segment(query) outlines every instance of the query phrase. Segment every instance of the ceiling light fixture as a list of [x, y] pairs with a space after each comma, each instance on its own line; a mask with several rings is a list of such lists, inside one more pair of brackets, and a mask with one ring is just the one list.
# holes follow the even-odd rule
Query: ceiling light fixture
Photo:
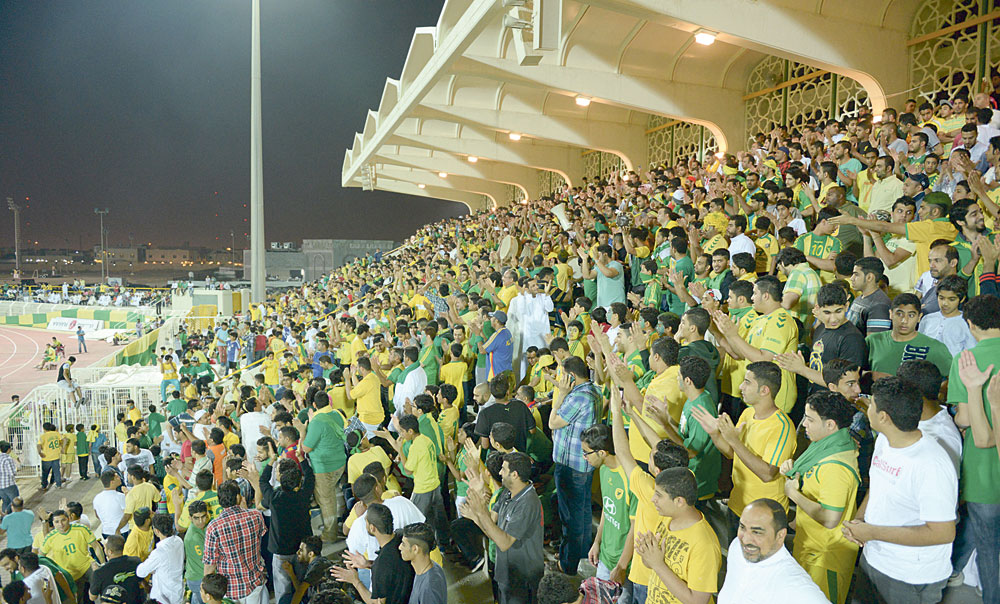
[[712, 45], [715, 42], [717, 34], [708, 30], [704, 29], [700, 29], [695, 32], [695, 42], [701, 45], [708, 46]]
[[421, 189], [425, 189], [426, 185], [421, 183], [421, 184], [416, 185]]
[[509, 139], [512, 141], [519, 141], [521, 138], [521, 134], [515, 133], [516, 132], [512, 132], [510, 133], [509, 134]]
[[447, 178], [448, 174], [445, 172], [440, 172], [439, 171], [438, 176], [443, 179]]
[[474, 163], [478, 162], [478, 157], [474, 156], [468, 156], [467, 160], [468, 160], [469, 163]]
[[591, 104], [592, 100], [590, 98], [582, 96], [576, 96], [575, 101], [577, 106], [583, 107], [587, 107]]

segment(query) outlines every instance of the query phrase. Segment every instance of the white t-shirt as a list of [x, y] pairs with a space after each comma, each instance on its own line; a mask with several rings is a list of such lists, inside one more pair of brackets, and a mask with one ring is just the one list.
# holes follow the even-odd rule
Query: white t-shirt
[[261, 426], [272, 428], [272, 423], [270, 418], [266, 413], [257, 411], [243, 414], [240, 418], [241, 441], [246, 450], [248, 459], [255, 459], [257, 454], [257, 442], [263, 435], [260, 430]]
[[[377, 557], [380, 547], [376, 539], [367, 532], [366, 513], [356, 519], [352, 525], [346, 540], [347, 550], [356, 553], [366, 556], [369, 560], [373, 560]], [[394, 530], [400, 530], [409, 524], [423, 522], [425, 521], [425, 517], [415, 505], [407, 498], [401, 496], [397, 496], [381, 502], [388, 507], [392, 513]]]
[[740, 233], [732, 239], [728, 249], [731, 258], [738, 253], [748, 253], [755, 257], [756, 251], [756, 247], [753, 241], [749, 237], [742, 233]]
[[136, 570], [136, 574], [142, 579], [152, 574], [150, 597], [164, 604], [183, 604], [185, 588], [183, 578], [185, 563], [185, 551], [183, 539], [175, 535], [159, 542], [144, 562], [140, 563]]
[[808, 574], [792, 557], [786, 548], [782, 547], [768, 558], [758, 563], [749, 563], [744, 557], [739, 539], [734, 539], [729, 546], [727, 560], [727, 570], [724, 583], [718, 595], [717, 604], [773, 604], [777, 603], [812, 604], [825, 604], [829, 601]]
[[150, 467], [156, 462], [151, 452], [147, 449], [140, 449], [138, 454], [132, 454], [125, 452], [122, 453], [122, 460], [119, 465], [119, 469], [124, 473], [127, 473], [128, 468], [134, 465], [138, 465], [148, 472]]
[[[101, 532], [104, 534], [112, 534], [120, 523], [124, 514], [125, 506], [125, 495], [117, 491], [109, 490], [103, 490], [93, 499], [93, 506], [96, 514], [101, 524]], [[122, 529], [122, 535], [127, 534], [130, 525], [126, 524]]]
[[788, 226], [792, 228], [796, 233], [797, 236], [801, 236], [807, 232], [807, 228], [805, 223], [803, 219], [799, 218], [795, 218], [788, 223]]
[[962, 437], [952, 417], [943, 407], [937, 414], [930, 419], [920, 421], [917, 428], [926, 436], [933, 438], [945, 451], [953, 463], [956, 473], [960, 475], [960, 467], [962, 455], [963, 442]]
[[42, 586], [44, 582], [48, 582], [51, 593], [52, 604], [61, 604], [61, 600], [55, 579], [50, 569], [45, 566], [39, 566], [39, 568], [28, 576], [23, 579], [26, 586], [29, 590], [31, 595], [26, 604], [46, 604]]
[[[897, 449], [890, 446], [886, 435], [880, 434], [876, 440], [870, 471], [870, 488], [864, 520], [869, 524], [880, 526], [917, 526], [929, 522], [942, 522], [955, 521], [958, 495], [958, 479], [954, 464], [944, 449], [931, 437], [924, 437], [908, 447]], [[950, 557], [952, 544], [925, 546], [906, 546], [874, 540], [867, 542], [863, 549], [863, 555], [872, 567], [894, 579], [911, 584], [927, 584], [947, 579], [952, 571]]]

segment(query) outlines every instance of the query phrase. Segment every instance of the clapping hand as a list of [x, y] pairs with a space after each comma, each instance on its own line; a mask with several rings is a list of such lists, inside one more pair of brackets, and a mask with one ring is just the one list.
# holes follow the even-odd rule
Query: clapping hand
[[968, 350], [964, 350], [960, 355], [958, 364], [960, 381], [970, 390], [975, 389], [981, 389], [989, 379], [995, 364], [990, 364], [985, 371], [980, 371], [977, 364], [976, 358], [972, 352]]

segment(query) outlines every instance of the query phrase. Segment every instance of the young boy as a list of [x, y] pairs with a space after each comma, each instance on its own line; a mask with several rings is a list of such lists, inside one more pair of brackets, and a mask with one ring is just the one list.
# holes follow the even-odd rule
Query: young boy
[[132, 519], [134, 523], [133, 529], [129, 531], [123, 550], [123, 555], [138, 557], [141, 561], [145, 561], [152, 549], [153, 541], [153, 535], [151, 526], [152, 516], [152, 511], [147, 506], [136, 510], [133, 515]]
[[587, 557], [597, 568], [596, 577], [624, 584], [632, 557], [628, 544], [633, 539], [632, 524], [636, 511], [637, 501], [629, 489], [629, 479], [616, 456], [611, 428], [604, 424], [596, 424], [585, 429], [581, 434], [582, 452], [589, 464], [598, 471], [603, 504], [601, 520], [592, 546]]
[[895, 375], [901, 363], [905, 360], [921, 359], [931, 361], [943, 375], [950, 371], [953, 357], [946, 346], [938, 340], [918, 332], [917, 328], [922, 318], [920, 299], [912, 293], [898, 294], [892, 301], [891, 312], [892, 329], [887, 332], [881, 332], [866, 337], [869, 353], [869, 365], [875, 379]]
[[457, 391], [457, 397], [454, 399], [453, 406], [457, 409], [463, 408], [465, 402], [463, 382], [467, 373], [468, 366], [462, 356], [463, 352], [463, 344], [455, 343], [450, 346], [451, 357], [451, 361], [440, 367], [440, 381], [442, 386], [446, 384], [454, 386]]
[[936, 288], [939, 311], [928, 314], [921, 319], [919, 327], [919, 332], [945, 344], [952, 355], [959, 355], [961, 351], [971, 349], [977, 343], [963, 317], [961, 307], [967, 299], [968, 287], [966, 279], [958, 275], [950, 275], [940, 279]]
[[847, 319], [848, 295], [845, 289], [837, 284], [827, 284], [820, 288], [813, 314], [820, 324], [816, 329], [813, 338], [814, 344], [807, 364], [799, 353], [787, 353], [776, 356], [775, 360], [782, 368], [807, 378], [813, 383], [813, 392], [827, 386], [822, 372], [825, 365], [834, 359], [843, 359], [864, 367], [867, 360], [867, 352], [864, 336], [856, 326]]
[[225, 597], [229, 587], [229, 582], [226, 576], [218, 573], [211, 573], [203, 576], [199, 589], [200, 600], [205, 604], [235, 604], [233, 601]]
[[205, 529], [210, 519], [207, 503], [203, 501], [195, 501], [190, 504], [189, 510], [190, 514], [190, 525], [184, 535], [185, 559], [185, 572], [184, 576], [187, 587], [192, 592], [191, 604], [203, 604], [200, 590], [202, 579], [204, 574], [203, 557], [205, 541]]
[[88, 464], [90, 452], [90, 448], [85, 430], [84, 424], [77, 424], [75, 427], [76, 431], [75, 438], [75, 447], [80, 476], [81, 480], [89, 480], [88, 471]]

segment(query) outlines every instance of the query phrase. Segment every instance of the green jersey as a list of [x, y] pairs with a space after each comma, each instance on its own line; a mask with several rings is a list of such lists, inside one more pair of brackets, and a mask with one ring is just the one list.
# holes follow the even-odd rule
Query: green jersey
[[617, 565], [622, 554], [636, 512], [638, 498], [633, 496], [629, 488], [628, 478], [622, 467], [611, 468], [603, 464], [599, 471], [602, 497], [603, 519], [599, 559], [608, 569], [612, 569]]
[[76, 435], [76, 452], [77, 456], [89, 456], [89, 444], [87, 440], [86, 432], [82, 431], [77, 431], [75, 437]]
[[914, 338], [907, 341], [899, 342], [893, 339], [891, 330], [870, 335], [866, 339], [869, 351], [869, 361], [872, 371], [895, 375], [901, 362], [909, 360], [926, 360], [932, 362], [939, 370], [943, 376], [949, 374], [953, 357], [945, 344], [922, 333], [916, 333]]
[[719, 479], [721, 472], [721, 454], [714, 444], [711, 438], [698, 421], [692, 417], [693, 409], [699, 407], [716, 417], [716, 405], [708, 391], [703, 391], [698, 397], [685, 403], [681, 415], [678, 432], [683, 439], [683, 443], [686, 448], [696, 452], [695, 456], [689, 459], [689, 468], [696, 478], [699, 499], [703, 499], [713, 495], [717, 492]]
[[184, 536], [185, 558], [185, 581], [200, 581], [203, 577], [204, 573], [203, 556], [205, 541], [205, 531], [192, 524], [188, 528]]
[[[961, 468], [961, 500], [982, 504], [1000, 504], [1000, 491], [997, 487], [1000, 482], [1000, 458], [997, 454], [996, 446], [981, 448], [976, 446], [971, 429], [965, 431]], [[994, 365], [991, 373], [995, 375], [1000, 369], [995, 364], [996, 359], [1000, 358], [1000, 337], [981, 340], [971, 351], [976, 359], [976, 363], [980, 371], [985, 371], [990, 365]], [[947, 401], [951, 404], [968, 404], [968, 392], [959, 375], [958, 364], [959, 357], [956, 356], [950, 369]], [[989, 381], [982, 386], [983, 406], [990, 430], [995, 420], [986, 394]]]
[[148, 434], [153, 440], [162, 434], [162, 423], [166, 421], [166, 417], [156, 412], [149, 414], [148, 421], [149, 428]]

